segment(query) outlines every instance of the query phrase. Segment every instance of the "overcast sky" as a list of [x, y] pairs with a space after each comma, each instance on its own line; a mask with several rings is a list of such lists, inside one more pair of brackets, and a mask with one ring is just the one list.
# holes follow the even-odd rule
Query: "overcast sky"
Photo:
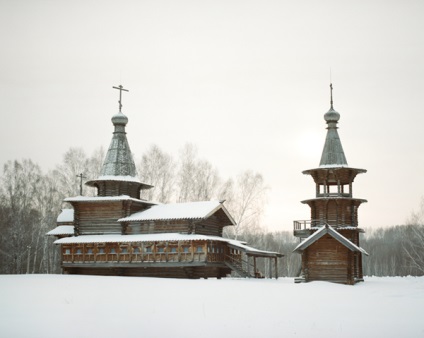
[[0, 0], [0, 112], [2, 120], [0, 164], [16, 159], [30, 158], [46, 171], [61, 162], [63, 154], [71, 147], [83, 147], [89, 154], [100, 146], [108, 147], [112, 134], [111, 116], [118, 111], [118, 92], [111, 87], [121, 84], [131, 91], [123, 96], [123, 111], [129, 118], [127, 137], [137, 160], [152, 143], [177, 157], [179, 149], [187, 142], [197, 145], [200, 156], [214, 164], [223, 177], [234, 176], [247, 168], [262, 173], [270, 189], [264, 225], [273, 230], [292, 230], [292, 220], [310, 219], [310, 208], [299, 201], [314, 197], [315, 187], [312, 178], [300, 172], [318, 166], [326, 134], [324, 115], [329, 108], [330, 68], [334, 91], [334, 108], [340, 113], [339, 132], [349, 166], [369, 170], [356, 178], [353, 191], [355, 197], [368, 199], [359, 209], [359, 223], [362, 228], [401, 224], [419, 204], [424, 188], [424, 0], [368, 1], [216, 1], [10, 1]]

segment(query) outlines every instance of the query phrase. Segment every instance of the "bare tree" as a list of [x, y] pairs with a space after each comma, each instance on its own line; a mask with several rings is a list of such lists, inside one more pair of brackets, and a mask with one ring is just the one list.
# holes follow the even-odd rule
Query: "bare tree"
[[152, 145], [145, 154], [143, 154], [141, 162], [138, 168], [138, 172], [142, 181], [146, 183], [154, 186], [153, 188], [142, 192], [142, 197], [151, 201], [157, 201], [163, 203], [171, 202], [173, 192], [174, 172], [174, 161], [171, 155], [164, 152], [156, 145]]
[[36, 238], [34, 231], [40, 223], [41, 217], [39, 212], [36, 208], [34, 201], [43, 183], [43, 178], [40, 167], [29, 160], [23, 160], [22, 162], [16, 161], [9, 161], [4, 166], [1, 188], [2, 213], [1, 218], [1, 233], [0, 237], [2, 260], [7, 261], [6, 271], [10, 273], [20, 273], [29, 272], [31, 252], [37, 249], [36, 244]]
[[424, 196], [421, 199], [419, 208], [417, 212], [413, 211], [410, 216], [407, 220], [407, 225], [405, 229], [404, 236], [403, 248], [408, 259], [409, 263], [409, 267], [413, 270], [412, 274], [424, 275]]
[[236, 225], [233, 229], [233, 234], [227, 232], [227, 235], [232, 236], [236, 239], [244, 232], [252, 234], [253, 233], [261, 228], [260, 220], [264, 210], [264, 205], [266, 201], [266, 193], [268, 189], [265, 184], [262, 175], [249, 170], [240, 173], [233, 188], [226, 190], [228, 195], [222, 197], [228, 200], [226, 204], [228, 209], [235, 219]]
[[213, 167], [211, 163], [205, 160], [201, 160], [197, 158], [197, 148], [192, 144], [186, 144], [180, 152], [180, 158], [179, 169], [177, 173], [176, 184], [178, 190], [176, 195], [178, 202], [209, 200], [215, 197], [218, 184], [219, 186], [220, 178], [217, 169]]

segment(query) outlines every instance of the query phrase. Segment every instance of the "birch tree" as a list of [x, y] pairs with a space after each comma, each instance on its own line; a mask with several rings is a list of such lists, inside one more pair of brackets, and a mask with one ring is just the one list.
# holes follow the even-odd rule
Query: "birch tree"
[[408, 259], [409, 266], [412, 270], [414, 274], [420, 275], [424, 275], [424, 197], [422, 197], [420, 203], [418, 211], [413, 211], [410, 216], [407, 220], [407, 224], [404, 235], [404, 239], [403, 248]]
[[236, 226], [229, 230], [228, 228], [227, 235], [237, 239], [240, 235], [249, 233], [251, 234], [261, 228], [260, 221], [264, 211], [264, 207], [266, 200], [266, 194], [268, 189], [264, 182], [263, 176], [250, 170], [247, 170], [238, 175], [233, 188], [226, 191], [228, 195], [222, 197], [228, 200], [226, 204], [228, 209], [235, 219]]
[[143, 154], [142, 159], [138, 167], [138, 172], [142, 182], [155, 186], [151, 189], [142, 191], [142, 198], [146, 199], [150, 201], [155, 201], [163, 203], [167, 203], [171, 201], [173, 196], [173, 185], [175, 177], [174, 169], [175, 165], [174, 161], [171, 155], [168, 154], [163, 151], [156, 145], [152, 145], [145, 154]]

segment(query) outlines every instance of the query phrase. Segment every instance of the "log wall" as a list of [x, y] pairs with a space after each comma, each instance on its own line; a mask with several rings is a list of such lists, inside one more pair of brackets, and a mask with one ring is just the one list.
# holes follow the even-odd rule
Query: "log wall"
[[353, 265], [353, 258], [350, 250], [329, 235], [325, 235], [306, 249], [303, 254], [304, 266], [304, 272], [306, 281], [327, 281], [348, 284], [353, 284], [353, 273], [352, 269]]

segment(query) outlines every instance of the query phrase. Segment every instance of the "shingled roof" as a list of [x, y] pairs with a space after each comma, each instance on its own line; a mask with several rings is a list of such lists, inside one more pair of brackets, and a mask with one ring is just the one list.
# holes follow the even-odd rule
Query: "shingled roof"
[[299, 244], [292, 252], [301, 252], [303, 251], [322, 237], [327, 234], [335, 239], [350, 250], [353, 251], [358, 251], [368, 256], [369, 254], [362, 248], [358, 246], [345, 237], [328, 225], [325, 225], [311, 235]]

